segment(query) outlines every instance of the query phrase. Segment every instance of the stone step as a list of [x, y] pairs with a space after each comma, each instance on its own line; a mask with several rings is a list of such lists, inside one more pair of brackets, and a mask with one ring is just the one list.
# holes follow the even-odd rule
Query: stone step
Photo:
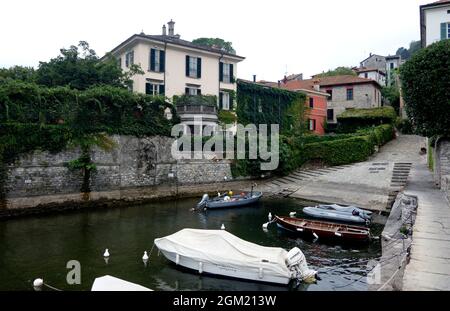
[[281, 178], [279, 179], [277, 179], [277, 181], [282, 183], [285, 184], [290, 184], [290, 182], [286, 181]]
[[295, 183], [296, 183], [300, 180], [298, 180], [292, 177], [287, 176], [287, 177], [282, 178], [290, 181], [291, 181]]

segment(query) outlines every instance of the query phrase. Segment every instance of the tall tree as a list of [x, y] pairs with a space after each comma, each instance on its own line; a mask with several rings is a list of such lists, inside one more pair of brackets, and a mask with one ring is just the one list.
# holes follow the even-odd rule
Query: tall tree
[[135, 74], [144, 74], [138, 65], [132, 65], [129, 71], [123, 72], [115, 58], [108, 54], [102, 61], [97, 55], [94, 50], [90, 48], [88, 43], [84, 41], [80, 41], [77, 47], [73, 45], [67, 49], [61, 49], [58, 57], [52, 59], [48, 62], [41, 62], [36, 72], [36, 83], [50, 87], [61, 86], [68, 86], [75, 89], [83, 90], [96, 85], [109, 85], [119, 87], [126, 87], [130, 82], [130, 77]]
[[450, 89], [449, 85], [450, 77], [450, 44], [450, 40], [443, 40], [418, 51], [415, 55], [400, 68], [400, 76], [402, 83], [402, 88], [408, 116], [416, 128], [418, 133], [430, 137], [437, 135], [450, 135]]
[[333, 70], [329, 70], [320, 74], [315, 75], [314, 77], [319, 77], [317, 78], [330, 76], [347, 75], [351, 75], [356, 76], [356, 74], [350, 67], [346, 67], [342, 66], [340, 67], [338, 67]]
[[36, 77], [35, 71], [34, 68], [30, 67], [16, 66], [14, 66], [10, 68], [0, 68], [0, 79], [9, 79], [18, 80], [26, 82], [34, 82]]
[[222, 49], [227, 52], [233, 54], [237, 53], [236, 52], [232, 46], [232, 42], [226, 41], [220, 38], [209, 38], [201, 37], [203, 38], [198, 38], [193, 40], [192, 43], [204, 46]]
[[395, 55], [397, 55], [401, 56], [402, 59], [407, 60], [411, 58], [417, 51], [421, 49], [421, 42], [419, 41], [411, 41], [410, 46], [409, 44], [409, 49], [402, 47], [398, 48]]

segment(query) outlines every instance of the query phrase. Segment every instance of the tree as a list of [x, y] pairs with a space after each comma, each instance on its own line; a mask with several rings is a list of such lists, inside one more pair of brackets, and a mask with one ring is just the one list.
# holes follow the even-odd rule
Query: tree
[[343, 66], [339, 67], [338, 67], [333, 70], [329, 70], [320, 74], [315, 75], [314, 77], [318, 78], [323, 77], [333, 76], [344, 75], [351, 75], [356, 76], [356, 74], [350, 67], [346, 67]]
[[406, 105], [406, 111], [409, 118], [416, 128], [417, 133], [430, 137], [437, 135], [450, 135], [450, 72], [448, 69], [450, 66], [450, 40], [443, 40], [418, 51], [415, 55], [400, 68], [400, 76], [402, 83], [403, 94]]
[[35, 80], [36, 74], [34, 68], [30, 67], [16, 66], [14, 66], [10, 68], [0, 68], [0, 79], [10, 79], [22, 81], [27, 82], [34, 82]]
[[399, 112], [400, 104], [400, 94], [399, 90], [397, 86], [384, 86], [386, 87], [382, 87], [381, 93], [383, 98], [387, 100], [390, 105], [394, 108], [398, 116]]
[[396, 51], [396, 55], [400, 55], [403, 60], [407, 60], [413, 56], [417, 51], [421, 49], [421, 41], [411, 41], [410, 46], [409, 44], [409, 49], [403, 48], [405, 47], [401, 47]]
[[109, 54], [102, 60], [97, 56], [94, 50], [90, 48], [88, 43], [84, 41], [80, 41], [77, 47], [72, 45], [69, 49], [60, 49], [61, 55], [52, 59], [48, 62], [40, 62], [39, 68], [36, 72], [36, 83], [50, 87], [61, 86], [68, 86], [75, 89], [83, 90], [96, 85], [108, 85], [118, 87], [125, 87], [129, 85], [131, 76], [135, 74], [144, 74], [138, 65], [132, 65], [129, 71], [123, 72], [115, 58]]
[[192, 43], [204, 46], [215, 48], [222, 49], [227, 52], [233, 54], [237, 53], [236, 52], [232, 46], [232, 42], [226, 41], [220, 38], [207, 38], [201, 37], [203, 38], [198, 38], [192, 41]]

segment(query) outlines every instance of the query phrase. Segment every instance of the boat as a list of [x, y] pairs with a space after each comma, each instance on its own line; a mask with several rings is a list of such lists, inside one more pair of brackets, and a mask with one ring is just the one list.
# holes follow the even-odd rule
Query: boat
[[370, 224], [372, 212], [353, 206], [343, 206], [335, 204], [330, 205], [320, 205], [313, 207], [304, 207], [303, 212], [307, 215], [313, 217], [333, 220], [347, 222], [361, 223]]
[[169, 236], [155, 239], [154, 243], [167, 259], [180, 266], [196, 271], [200, 274], [209, 274], [254, 281], [287, 285], [292, 280], [307, 282], [314, 282], [318, 279], [316, 271], [309, 269], [304, 255], [299, 248], [293, 248], [289, 252], [282, 248], [261, 246], [241, 239], [224, 230], [183, 229]]
[[243, 192], [236, 195], [230, 195], [229, 196], [230, 192], [222, 194], [218, 193], [218, 196], [213, 198], [209, 198], [208, 194], [204, 194], [201, 200], [197, 205], [197, 209], [205, 208], [212, 209], [223, 208], [240, 207], [249, 205], [258, 202], [262, 196], [262, 192], [251, 190], [253, 191], [247, 192]]
[[152, 291], [151, 289], [144, 287], [140, 285], [129, 282], [118, 278], [107, 275], [100, 277], [95, 279], [91, 289], [91, 291]]
[[294, 232], [312, 236], [316, 238], [333, 238], [341, 240], [364, 241], [369, 241], [371, 237], [370, 231], [367, 227], [333, 223], [329, 222], [318, 221], [299, 218], [285, 217], [275, 216], [274, 221], [280, 228]]

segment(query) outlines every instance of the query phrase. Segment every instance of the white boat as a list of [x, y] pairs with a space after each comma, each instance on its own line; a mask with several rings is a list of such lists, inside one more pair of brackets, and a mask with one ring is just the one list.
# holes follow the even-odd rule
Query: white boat
[[372, 212], [353, 206], [343, 206], [335, 204], [330, 205], [320, 205], [313, 207], [304, 207], [303, 212], [307, 215], [317, 218], [328, 219], [347, 222], [363, 223], [370, 224], [371, 216]]
[[144, 287], [140, 285], [129, 282], [112, 276], [106, 275], [107, 276], [100, 277], [95, 279], [91, 289], [91, 291], [152, 291], [151, 289]]
[[184, 229], [171, 235], [161, 238], [155, 239], [154, 243], [167, 259], [183, 267], [203, 273], [256, 281], [283, 284], [287, 284], [292, 280], [310, 282], [315, 281], [317, 272], [308, 268], [305, 257], [299, 248], [294, 248], [288, 252], [281, 248], [261, 246], [241, 239], [224, 230], [212, 230]]

